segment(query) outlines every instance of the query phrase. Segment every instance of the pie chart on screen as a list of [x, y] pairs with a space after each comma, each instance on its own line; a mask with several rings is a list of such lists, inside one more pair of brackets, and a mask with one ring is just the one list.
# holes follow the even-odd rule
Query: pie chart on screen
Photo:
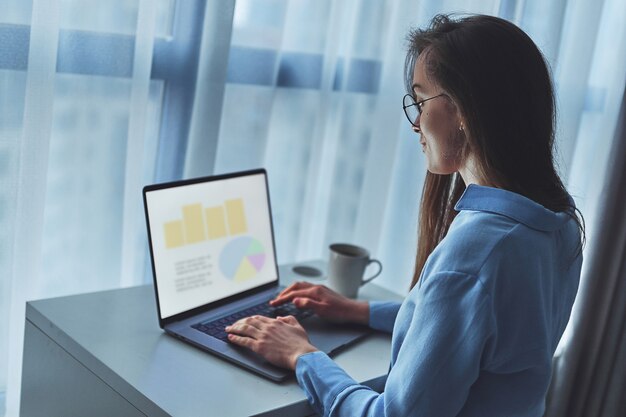
[[219, 262], [220, 269], [224, 276], [231, 280], [239, 282], [254, 278], [263, 267], [265, 262], [266, 256], [265, 250], [262, 244], [257, 240], [251, 237], [245, 236], [234, 239], [225, 246], [220, 255]]

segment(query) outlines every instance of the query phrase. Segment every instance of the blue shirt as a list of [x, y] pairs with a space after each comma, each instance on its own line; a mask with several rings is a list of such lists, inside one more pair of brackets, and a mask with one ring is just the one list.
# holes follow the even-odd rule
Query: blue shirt
[[580, 234], [575, 222], [567, 213], [555, 213], [520, 195], [500, 189], [470, 185], [455, 206], [458, 213], [445, 237], [428, 258], [418, 284], [410, 292], [402, 304], [383, 302], [370, 302], [370, 326], [380, 330], [392, 331], [391, 364], [384, 391], [380, 394], [354, 381], [323, 352], [314, 352], [302, 356], [297, 360], [296, 377], [314, 410], [320, 414], [334, 416], [428, 416], [436, 417], [459, 416], [494, 417], [543, 416], [545, 397], [550, 379], [552, 357], [568, 320], [578, 287], [582, 258], [579, 250]]

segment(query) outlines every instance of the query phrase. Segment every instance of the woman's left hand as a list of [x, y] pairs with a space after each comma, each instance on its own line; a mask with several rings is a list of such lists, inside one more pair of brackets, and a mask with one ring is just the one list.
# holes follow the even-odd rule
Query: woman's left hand
[[248, 348], [260, 355], [273, 364], [294, 371], [298, 357], [306, 353], [317, 351], [318, 349], [311, 345], [305, 330], [293, 316], [279, 317], [275, 319], [262, 316], [252, 316], [240, 320], [224, 329], [229, 333], [228, 339], [231, 343]]

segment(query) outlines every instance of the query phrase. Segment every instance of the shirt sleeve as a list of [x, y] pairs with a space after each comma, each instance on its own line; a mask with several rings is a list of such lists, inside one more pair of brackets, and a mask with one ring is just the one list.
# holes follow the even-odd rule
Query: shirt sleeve
[[297, 361], [296, 376], [314, 410], [323, 416], [396, 416], [441, 417], [456, 416], [465, 402], [471, 386], [478, 376], [482, 357], [489, 339], [493, 335], [495, 326], [491, 310], [491, 300], [477, 278], [469, 275], [452, 272], [435, 274], [409, 297], [409, 301], [414, 302], [414, 309], [405, 316], [401, 311], [395, 326], [392, 347], [395, 359], [387, 379], [384, 392], [380, 394], [358, 383], [351, 378], [324, 353], [316, 352], [301, 356]]
[[389, 333], [393, 331], [394, 324], [399, 310], [402, 303], [396, 302], [373, 301], [369, 303], [369, 326], [373, 329]]

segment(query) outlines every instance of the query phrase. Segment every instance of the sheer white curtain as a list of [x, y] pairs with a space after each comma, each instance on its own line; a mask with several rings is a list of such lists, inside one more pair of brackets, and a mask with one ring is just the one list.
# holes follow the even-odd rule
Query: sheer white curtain
[[[197, 112], [205, 108], [221, 108], [221, 97], [215, 83], [223, 90], [234, 1], [195, 1], [191, 2], [135, 0], [100, 1], [96, 0], [0, 0], [0, 281], [0, 313], [7, 319], [0, 321], [0, 416], [5, 410], [5, 391], [7, 416], [18, 414], [25, 301], [146, 283], [146, 239], [140, 188], [147, 183], [182, 177], [186, 147], [197, 147], [198, 138], [216, 142], [214, 137], [190, 128], [196, 90], [204, 97], [196, 102]], [[222, 55], [204, 54], [204, 64], [198, 68], [199, 51], [222, 50]], [[208, 82], [196, 82], [196, 76], [207, 77], [206, 67], [211, 69]], [[203, 32], [204, 22], [211, 26]]]
[[[10, 145], [16, 158], [15, 171], [4, 173], [14, 185], [15, 204], [5, 200], [6, 220], [13, 225], [7, 240], [12, 248], [12, 257], [3, 259], [9, 280], [2, 307], [7, 311], [8, 327], [2, 341], [6, 353], [2, 357], [2, 386], [7, 382], [7, 413], [12, 416], [18, 407], [24, 315], [24, 304], [26, 300], [114, 287], [141, 282], [143, 278], [125, 279], [120, 273], [124, 214], [130, 213], [123, 192], [142, 180], [142, 163], [154, 167], [153, 157], [145, 149], [144, 137], [155, 137], [155, 116], [159, 110], [160, 85], [150, 82], [151, 52], [155, 26], [155, 8], [141, 2], [129, 7], [128, 3], [116, 2], [124, 19], [117, 20], [98, 2], [33, 1], [33, 5], [15, 2], [4, 5], [27, 18], [21, 27], [9, 28], [15, 30], [25, 28], [29, 36], [25, 77], [14, 70], [3, 71], [6, 78], [22, 78], [22, 88], [6, 99], [23, 101], [23, 115], [10, 130], [2, 126], [2, 136], [12, 132], [15, 136]], [[73, 62], [75, 51], [68, 50], [74, 33], [84, 28], [114, 34], [137, 33], [134, 49], [134, 61], [124, 62], [124, 51], [103, 49], [97, 52], [132, 69], [132, 78], [102, 77], [97, 66], [60, 72], [61, 68], [81, 66], [80, 62]], [[94, 8], [102, 14], [86, 13]]]
[[[386, 265], [378, 283], [401, 294], [408, 290], [414, 259], [418, 203], [425, 169], [423, 157], [399, 105], [403, 92], [404, 35], [411, 26], [425, 26], [435, 13], [467, 12], [499, 15], [521, 25], [543, 49], [552, 67], [558, 90], [560, 168], [587, 220], [597, 217], [596, 196], [605, 180], [604, 166], [610, 148], [626, 70], [625, 8], [622, 0], [556, 0], [386, 0], [273, 0], [199, 1], [0, 0], [0, 313], [10, 319], [0, 322], [0, 393], [8, 389], [8, 414], [17, 412], [25, 300], [143, 283], [146, 252], [139, 189], [143, 183], [263, 166], [268, 168], [279, 262], [325, 257], [328, 243], [342, 240], [364, 245]], [[588, 246], [594, 245], [591, 227]]]

